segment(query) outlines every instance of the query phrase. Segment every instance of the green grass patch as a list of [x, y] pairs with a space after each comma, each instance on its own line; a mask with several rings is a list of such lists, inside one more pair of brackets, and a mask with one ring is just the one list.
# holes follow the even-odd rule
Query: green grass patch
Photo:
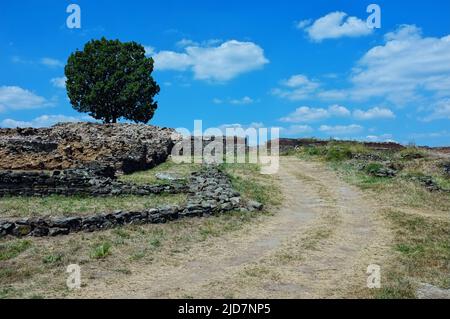
[[142, 210], [165, 205], [178, 205], [186, 201], [186, 194], [162, 194], [160, 195], [137, 196], [131, 195], [127, 195], [104, 197], [78, 196], [70, 196], [70, 197], [55, 195], [44, 197], [6, 197], [0, 198], [0, 217], [36, 217], [45, 216], [50, 214], [54, 216], [67, 216], [93, 214], [109, 212], [117, 210]]
[[144, 171], [138, 172], [128, 175], [123, 175], [119, 177], [119, 180], [130, 183], [139, 184], [160, 184], [164, 185], [170, 183], [167, 181], [158, 179], [155, 174], [162, 173], [168, 173], [183, 179], [187, 180], [192, 173], [199, 170], [202, 166], [200, 164], [190, 163], [176, 163], [171, 160], [169, 160], [152, 169]]
[[27, 240], [14, 240], [16, 241], [12, 241], [0, 244], [0, 261], [2, 261], [12, 259], [16, 257], [31, 247], [31, 241]]
[[154, 249], [161, 247], [164, 239], [165, 237], [165, 233], [163, 229], [159, 228], [158, 228], [153, 231], [152, 231], [148, 242], [149, 242], [150, 247]]
[[96, 245], [95, 245], [91, 251], [90, 256], [93, 259], [101, 259], [105, 258], [111, 254], [111, 250], [112, 246], [110, 242], [103, 242], [103, 243]]
[[221, 169], [227, 173], [231, 180], [234, 189], [240, 193], [244, 199], [248, 199], [255, 200], [265, 205], [278, 206], [281, 202], [281, 192], [278, 186], [273, 180], [273, 176], [261, 174], [259, 165], [255, 164], [221, 164]]
[[[355, 167], [354, 163], [344, 162], [334, 162], [330, 163], [330, 167], [339, 173], [344, 179], [346, 181], [363, 189], [381, 190], [385, 188], [393, 182], [389, 179], [375, 176], [368, 174], [366, 170], [362, 171]], [[376, 164], [375, 170], [378, 166]]]
[[415, 283], [420, 282], [429, 283], [438, 287], [446, 289], [450, 289], [450, 280], [449, 276], [450, 264], [450, 222], [426, 218], [421, 216], [394, 211], [388, 211], [385, 216], [391, 223], [395, 236], [395, 244], [393, 248], [398, 256], [396, 263], [388, 273], [383, 285], [383, 289], [377, 295], [378, 298], [410, 298], [414, 297], [416, 287]]
[[62, 260], [63, 260], [64, 254], [60, 253], [55, 253], [57, 254], [51, 254], [44, 256], [42, 260], [44, 264], [55, 265], [61, 264]]

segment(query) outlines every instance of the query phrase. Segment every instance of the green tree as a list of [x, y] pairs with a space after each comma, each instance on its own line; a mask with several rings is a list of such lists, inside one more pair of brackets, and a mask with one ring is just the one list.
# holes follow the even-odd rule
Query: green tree
[[137, 122], [147, 123], [151, 120], [157, 107], [157, 103], [153, 97], [159, 93], [160, 88], [151, 76], [154, 62], [152, 58], [146, 58], [144, 46], [134, 42], [123, 43], [118, 40], [108, 40], [103, 38], [99, 40], [92, 40], [85, 45], [84, 50], [72, 53], [65, 68], [67, 93], [73, 108], [80, 112], [88, 113], [92, 117], [105, 123], [116, 123], [118, 119], [123, 118]]

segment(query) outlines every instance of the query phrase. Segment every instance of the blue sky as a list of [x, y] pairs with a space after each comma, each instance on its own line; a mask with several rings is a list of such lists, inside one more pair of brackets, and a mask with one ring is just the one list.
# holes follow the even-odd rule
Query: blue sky
[[[360, 0], [276, 1], [144, 1], [68, 0], [14, 1], [0, 1], [0, 127], [29, 126], [47, 126], [59, 121], [87, 120], [86, 116], [73, 110], [68, 101], [64, 86], [64, 65], [71, 52], [82, 48], [89, 39], [102, 37], [140, 42], [155, 59], [154, 77], [160, 85], [159, 108], [150, 124], [193, 129], [193, 120], [202, 119], [205, 127], [222, 127], [229, 125], [248, 127], [280, 127], [282, 135], [288, 137], [332, 137], [433, 145], [450, 145], [450, 1], [364, 1]], [[372, 3], [379, 4], [381, 10], [381, 29], [368, 29], [366, 7]], [[81, 29], [68, 29], [66, 8], [71, 2], [81, 7]]]

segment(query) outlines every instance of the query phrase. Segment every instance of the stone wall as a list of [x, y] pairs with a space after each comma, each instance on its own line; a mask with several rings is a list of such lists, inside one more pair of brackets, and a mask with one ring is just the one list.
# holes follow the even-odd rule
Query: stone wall
[[7, 236], [14, 236], [18, 237], [31, 236], [39, 237], [65, 235], [75, 232], [85, 231], [89, 232], [116, 227], [121, 225], [134, 224], [163, 223], [181, 218], [206, 216], [223, 213], [234, 210], [251, 211], [260, 210], [264, 207], [259, 203], [252, 201], [244, 202], [239, 193], [233, 190], [230, 180], [227, 175], [214, 166], [208, 166], [199, 172], [193, 174], [189, 181], [189, 188], [185, 189], [188, 194], [188, 199], [186, 205], [180, 206], [170, 206], [131, 212], [120, 211], [83, 217], [22, 219], [18, 220], [0, 220], [0, 237]]
[[[280, 154], [284, 154], [301, 147], [321, 146], [325, 146], [329, 144], [331, 140], [323, 140], [303, 138], [296, 139], [294, 138], [282, 138], [278, 139]], [[381, 151], [385, 150], [398, 151], [404, 149], [405, 147], [397, 143], [389, 142], [360, 142], [365, 146], [371, 149]], [[267, 147], [270, 151], [272, 141], [267, 141]]]
[[248, 139], [244, 137], [230, 136], [203, 136], [199, 137], [193, 136], [188, 137], [183, 137], [175, 147], [173, 150], [172, 155], [176, 156], [195, 157], [200, 157], [204, 155], [204, 161], [208, 162], [208, 157], [218, 156], [220, 154], [226, 155], [227, 152], [231, 153], [235, 156], [240, 155], [244, 155], [249, 151]]
[[118, 171], [129, 173], [139, 170], [149, 169], [165, 161], [178, 137], [172, 129], [140, 124], [107, 124], [85, 123], [66, 123], [56, 125], [50, 128], [42, 128], [36, 129], [32, 128], [0, 129], [0, 169], [7, 170], [59, 170], [84, 166], [96, 163], [113, 167]]
[[68, 196], [77, 195], [102, 196], [125, 195], [144, 195], [166, 193], [176, 193], [185, 192], [187, 187], [181, 183], [177, 182], [173, 182], [169, 185], [138, 185], [120, 182], [114, 178], [114, 171], [108, 168], [98, 169], [80, 168], [78, 169], [70, 169], [59, 171], [48, 172], [14, 171], [0, 171], [0, 197], [5, 196], [37, 196], [60, 195]]

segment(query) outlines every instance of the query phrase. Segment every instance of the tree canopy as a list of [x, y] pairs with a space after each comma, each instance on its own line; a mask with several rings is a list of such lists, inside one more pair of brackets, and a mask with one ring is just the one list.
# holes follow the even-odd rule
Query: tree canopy
[[118, 40], [108, 40], [103, 38], [99, 40], [92, 40], [86, 44], [83, 51], [77, 51], [71, 54], [65, 69], [67, 93], [73, 108], [80, 112], [88, 113], [92, 117], [105, 123], [116, 123], [118, 119], [122, 118], [136, 122], [146, 123], [150, 121], [157, 107], [157, 102], [153, 99], [161, 90], [151, 75], [154, 67], [154, 59], [146, 57], [144, 47], [136, 42], [127, 42], [123, 43]]

